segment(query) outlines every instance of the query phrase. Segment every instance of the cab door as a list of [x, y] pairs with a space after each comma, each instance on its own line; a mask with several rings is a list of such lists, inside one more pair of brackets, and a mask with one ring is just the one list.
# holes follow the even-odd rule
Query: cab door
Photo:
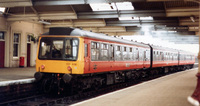
[[90, 73], [90, 48], [89, 50], [90, 46], [90, 42], [89, 44], [88, 40], [85, 40], [84, 45], [84, 64], [85, 62], [84, 67], [84, 73]]

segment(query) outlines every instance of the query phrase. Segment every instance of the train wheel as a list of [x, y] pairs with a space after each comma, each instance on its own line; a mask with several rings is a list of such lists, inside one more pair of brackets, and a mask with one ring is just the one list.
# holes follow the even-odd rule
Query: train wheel
[[49, 93], [52, 89], [53, 83], [53, 79], [44, 79], [42, 83], [42, 87], [44, 92], [47, 93]]
[[97, 90], [101, 87], [101, 83], [99, 81], [95, 80], [91, 87], [93, 89], [96, 91]]

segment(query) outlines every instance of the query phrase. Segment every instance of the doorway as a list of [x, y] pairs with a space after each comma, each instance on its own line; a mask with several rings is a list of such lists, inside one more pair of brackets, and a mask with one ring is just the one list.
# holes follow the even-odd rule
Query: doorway
[[0, 68], [4, 68], [4, 64], [5, 54], [5, 45], [4, 36], [4, 32], [0, 32]]
[[27, 61], [26, 59], [27, 63], [27, 67], [28, 67], [32, 66], [30, 65], [31, 51], [31, 35], [28, 35], [27, 38]]
[[31, 44], [29, 43], [27, 43], [27, 67], [30, 67], [30, 58], [31, 48]]

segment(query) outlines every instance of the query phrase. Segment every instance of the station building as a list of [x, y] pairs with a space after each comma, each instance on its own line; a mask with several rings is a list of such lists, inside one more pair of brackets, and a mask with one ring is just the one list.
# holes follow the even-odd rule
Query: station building
[[0, 18], [0, 61], [0, 68], [7, 67], [19, 67], [20, 63], [20, 56], [22, 60], [24, 67], [26, 67], [35, 66], [35, 62], [37, 49], [37, 40], [38, 36], [43, 33], [43, 25], [41, 24], [33, 23], [22, 21], [8, 22], [6, 18], [1, 13]]

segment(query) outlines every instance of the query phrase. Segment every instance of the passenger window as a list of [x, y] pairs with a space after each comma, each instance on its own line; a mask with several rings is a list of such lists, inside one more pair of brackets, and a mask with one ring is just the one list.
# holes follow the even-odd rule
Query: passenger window
[[133, 60], [133, 56], [132, 49], [130, 46], [129, 51], [129, 52], [128, 56], [129, 60]]
[[101, 58], [99, 59], [104, 60], [109, 60], [108, 55], [108, 44], [101, 44]]
[[126, 47], [124, 47], [124, 52], [126, 52]]
[[115, 59], [118, 60], [122, 60], [122, 57], [121, 54], [122, 56], [121, 51], [121, 47], [120, 46], [116, 46], [116, 55]]
[[100, 47], [99, 49], [99, 43], [95, 42], [92, 42], [91, 45], [91, 60], [95, 60], [93, 61], [99, 60], [99, 54], [100, 50], [99, 52]]
[[132, 48], [130, 48], [130, 52], [132, 52]]
[[125, 47], [124, 46], [123, 53], [123, 60], [128, 60], [127, 52], [127, 48]]
[[133, 49], [132, 52], [133, 50], [132, 55], [132, 60], [135, 61], [135, 51], [136, 51], [134, 47]]
[[165, 57], [164, 58], [164, 53], [162, 51], [162, 61], [164, 61]]
[[135, 61], [139, 61], [139, 52], [138, 48], [136, 48], [135, 55]]
[[143, 55], [144, 51], [145, 50], [141, 49], [139, 51], [139, 61], [143, 61], [144, 53]]
[[156, 55], [154, 50], [153, 52], [153, 61], [157, 60], [156, 59]]

